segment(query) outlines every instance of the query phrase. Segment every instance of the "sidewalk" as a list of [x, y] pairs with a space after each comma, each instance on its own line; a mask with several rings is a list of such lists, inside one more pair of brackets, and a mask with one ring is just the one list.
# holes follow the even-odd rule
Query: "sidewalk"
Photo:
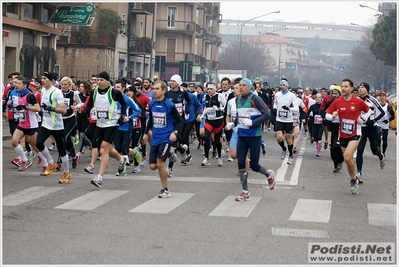
[[10, 133], [8, 121], [5, 121], [3, 117], [2, 124], [2, 129], [3, 141], [7, 140], [11, 140], [11, 136], [12, 137]]

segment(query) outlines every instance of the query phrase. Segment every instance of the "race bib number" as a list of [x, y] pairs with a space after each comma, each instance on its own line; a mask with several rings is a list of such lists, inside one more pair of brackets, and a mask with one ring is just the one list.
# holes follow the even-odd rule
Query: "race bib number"
[[12, 100], [13, 110], [14, 113], [18, 113], [18, 111], [14, 108], [19, 105], [19, 103], [18, 96], [12, 96]]
[[108, 120], [109, 118], [109, 110], [107, 109], [101, 110], [103, 109], [98, 109], [96, 110], [97, 114], [97, 119], [100, 120]]
[[70, 99], [68, 98], [64, 98], [64, 102], [66, 109], [70, 109]]
[[279, 117], [283, 118], [287, 118], [288, 116], [288, 111], [283, 109], [281, 110], [279, 110], [278, 115]]
[[356, 122], [355, 120], [347, 119], [342, 119], [342, 123], [341, 128], [342, 133], [348, 134], [349, 135], [353, 133], [355, 128], [355, 124]]
[[249, 129], [249, 126], [244, 125], [243, 120], [246, 119], [250, 119], [250, 115], [249, 114], [247, 115], [239, 115], [238, 118], [238, 122], [239, 128], [242, 128]]
[[23, 110], [22, 110], [18, 112], [18, 117], [20, 122], [25, 122], [26, 118], [26, 112]]
[[183, 114], [183, 104], [181, 103], [176, 103], [175, 106], [180, 116]]
[[166, 126], [166, 113], [164, 112], [153, 112], [153, 127], [158, 128], [165, 128]]
[[90, 116], [91, 120], [95, 121], [96, 119], [97, 121], [97, 117], [96, 112], [94, 108], [93, 107], [90, 111]]
[[322, 124], [323, 120], [324, 119], [320, 116], [322, 115], [316, 114], [314, 117], [314, 124]]
[[207, 113], [207, 118], [211, 120], [215, 118], [216, 116], [216, 110], [212, 108], [208, 108], [206, 109]]

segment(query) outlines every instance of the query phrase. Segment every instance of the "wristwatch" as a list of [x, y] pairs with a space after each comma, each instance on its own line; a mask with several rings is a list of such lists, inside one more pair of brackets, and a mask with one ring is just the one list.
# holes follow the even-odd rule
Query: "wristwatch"
[[177, 135], [178, 135], [178, 131], [176, 130], [173, 132]]

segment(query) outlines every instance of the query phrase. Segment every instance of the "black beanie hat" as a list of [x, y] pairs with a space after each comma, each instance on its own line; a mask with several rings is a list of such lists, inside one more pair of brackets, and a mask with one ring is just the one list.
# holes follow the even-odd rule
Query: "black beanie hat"
[[368, 93], [370, 89], [370, 87], [368, 83], [367, 83], [362, 83], [358, 86], [361, 87], [359, 86], [364, 86], [366, 89]]
[[48, 78], [50, 80], [56, 79], [55, 78], [55, 77], [54, 73], [45, 71], [46, 72], [43, 72], [42, 76], [44, 76]]
[[108, 81], [110, 81], [110, 78], [108, 73], [104, 71], [100, 72], [97, 76], [98, 78], [102, 78]]

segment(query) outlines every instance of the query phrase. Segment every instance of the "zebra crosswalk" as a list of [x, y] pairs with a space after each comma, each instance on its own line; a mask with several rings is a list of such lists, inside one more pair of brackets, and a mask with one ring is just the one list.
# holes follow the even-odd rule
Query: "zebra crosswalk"
[[[75, 197], [59, 205], [52, 207], [58, 210], [68, 210], [91, 211], [97, 209], [106, 204], [112, 204], [117, 199], [129, 193], [129, 190], [106, 190], [102, 189], [84, 193], [83, 195]], [[329, 223], [333, 204], [333, 200], [299, 198], [296, 203], [289, 218], [290, 221], [314, 222], [319, 223]], [[128, 212], [133, 213], [167, 214], [179, 208], [195, 197], [195, 201], [201, 198], [200, 193], [186, 193], [172, 192], [172, 197], [165, 199], [160, 199], [156, 196], [132, 207], [127, 209]], [[261, 202], [262, 196], [252, 196], [250, 201], [238, 202], [234, 200], [235, 196], [228, 195], [219, 203], [215, 207], [207, 216], [230, 217], [240, 217], [245, 218], [249, 217], [257, 206], [265, 204]], [[3, 196], [3, 207], [15, 207], [32, 202], [39, 201], [45, 197], [53, 196], [63, 190], [68, 190], [67, 188], [46, 186], [34, 186]], [[397, 204], [367, 203], [368, 224], [372, 226], [396, 226]]]

